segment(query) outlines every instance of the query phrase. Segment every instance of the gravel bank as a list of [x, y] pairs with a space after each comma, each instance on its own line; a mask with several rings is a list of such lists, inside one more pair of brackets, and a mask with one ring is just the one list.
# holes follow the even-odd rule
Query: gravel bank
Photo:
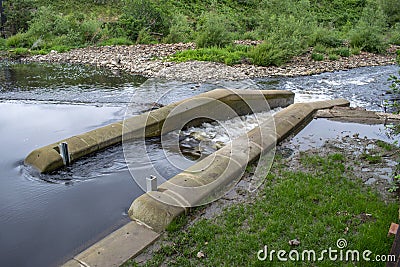
[[374, 66], [396, 64], [396, 56], [395, 52], [399, 47], [392, 46], [386, 55], [377, 55], [365, 52], [348, 57], [344, 57], [334, 61], [327, 60], [323, 61], [313, 61], [311, 58], [311, 51], [301, 56], [295, 58], [286, 64], [280, 67], [261, 67], [248, 64], [240, 64], [232, 66], [228, 66], [220, 63], [192, 61], [183, 63], [167, 62], [163, 60], [178, 51], [196, 48], [193, 43], [179, 43], [177, 44], [136, 45], [128, 46], [114, 46], [92, 47], [77, 49], [64, 53], [52, 52], [46, 55], [38, 55], [25, 58], [22, 61], [29, 62], [52, 62], [82, 64], [88, 64], [118, 70], [122, 70], [134, 74], [142, 75], [148, 77], [153, 77], [164, 78], [170, 80], [177, 80], [197, 82], [212, 80], [236, 80], [259, 77], [280, 76], [300, 76], [368, 66]]

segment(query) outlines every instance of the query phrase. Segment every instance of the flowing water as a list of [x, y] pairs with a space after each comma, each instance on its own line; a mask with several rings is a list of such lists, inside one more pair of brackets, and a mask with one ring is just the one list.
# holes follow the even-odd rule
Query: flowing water
[[[30, 151], [53, 142], [123, 119], [126, 112], [126, 107], [130, 102], [129, 116], [141, 113], [149, 109], [156, 103], [164, 105], [220, 87], [252, 89], [287, 89], [296, 92], [296, 101], [308, 101], [341, 97], [348, 98], [354, 106], [361, 106], [374, 110], [382, 110], [382, 101], [388, 97], [388, 76], [396, 73], [398, 68], [394, 66], [363, 68], [304, 77], [288, 78], [269, 78], [232, 82], [220, 81], [213, 83], [186, 83], [177, 81], [147, 80], [141, 77], [86, 66], [54, 64], [21, 64], [3, 61], [0, 65], [0, 260], [0, 266], [53, 266], [62, 263], [128, 221], [126, 212], [131, 202], [143, 192], [132, 178], [127, 168], [121, 146], [114, 146], [78, 161], [69, 167], [51, 174], [42, 175], [23, 165], [23, 160]], [[228, 141], [230, 133], [240, 134], [255, 125], [251, 116], [220, 124], [208, 124], [169, 135], [180, 135], [182, 153], [186, 155], [185, 166], [189, 166], [203, 154], [209, 154]], [[172, 145], [168, 147], [168, 137], [164, 140], [167, 145], [161, 148], [159, 137], [146, 141], [146, 152], [166, 177], [171, 177], [180, 170], [168, 167], [166, 160], [179, 154]], [[137, 151], [139, 162], [141, 154]], [[197, 147], [201, 142], [204, 147]]]

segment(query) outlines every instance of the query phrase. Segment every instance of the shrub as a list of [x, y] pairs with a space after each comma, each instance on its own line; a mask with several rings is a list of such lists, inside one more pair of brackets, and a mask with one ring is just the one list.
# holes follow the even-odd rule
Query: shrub
[[189, 23], [188, 22], [187, 17], [182, 14], [177, 14], [173, 19], [169, 30], [169, 34], [165, 37], [164, 42], [170, 43], [189, 42], [191, 39], [192, 33], [192, 29]]
[[400, 23], [397, 23], [392, 29], [390, 33], [390, 42], [391, 44], [400, 45]]
[[313, 49], [313, 52], [318, 53], [322, 53], [322, 54], [326, 53], [327, 49], [326, 47], [321, 44], [317, 44]]
[[318, 44], [323, 46], [335, 48], [340, 46], [343, 44], [343, 40], [340, 39], [334, 31], [327, 28], [325, 28], [317, 27], [311, 36], [311, 44], [318, 45]]
[[400, 1], [396, 0], [379, 0], [379, 3], [381, 8], [385, 14], [387, 16], [389, 25], [392, 26], [400, 22]]
[[16, 55], [21, 55], [21, 56], [29, 54], [29, 50], [28, 48], [18, 47], [11, 51], [12, 52]]
[[101, 35], [101, 28], [102, 24], [99, 20], [95, 19], [86, 19], [82, 21], [82, 22], [78, 27], [77, 32], [79, 32], [82, 36], [85, 43], [91, 43], [91, 44], [95, 43], [100, 39]]
[[339, 56], [335, 54], [329, 54], [328, 59], [332, 61], [338, 60], [339, 58]]
[[33, 40], [28, 34], [24, 33], [17, 33], [17, 34], [12, 36], [7, 39], [5, 43], [7, 47], [13, 48], [20, 47], [24, 47], [29, 48], [33, 45], [34, 41]]
[[113, 25], [120, 29], [116, 31], [123, 32], [125, 36], [132, 40], [136, 41], [139, 36], [139, 33], [143, 30], [149, 32], [155, 32], [164, 35], [168, 34], [169, 24], [170, 20], [168, 14], [162, 10], [155, 2], [148, 0], [127, 0], [123, 10], [123, 12], [117, 23]]
[[6, 40], [2, 38], [0, 38], [0, 50], [2, 50], [6, 48]]
[[350, 41], [350, 45], [353, 47], [359, 47], [368, 52], [377, 53], [381, 53], [385, 52], [387, 47], [382, 30], [386, 28], [386, 18], [383, 12], [380, 8], [372, 4], [364, 8], [362, 16], [354, 29], [349, 33]]
[[264, 66], [274, 65], [279, 66], [286, 62], [292, 57], [305, 52], [310, 42], [309, 35], [314, 27], [313, 23], [306, 18], [297, 18], [292, 15], [275, 16], [275, 15], [268, 18], [270, 27], [269, 31], [266, 35], [266, 39], [267, 41], [262, 44], [257, 46], [248, 53], [254, 64]]
[[270, 66], [272, 65], [279, 66], [286, 62], [290, 57], [291, 53], [285, 49], [274, 43], [265, 42], [259, 45], [258, 45], [249, 51], [249, 56], [253, 64], [263, 66]]
[[336, 50], [335, 51], [336, 54], [341, 56], [342, 57], [349, 57], [350, 55], [350, 49], [346, 47], [342, 47]]
[[254, 31], [249, 31], [245, 32], [242, 36], [242, 39], [247, 40], [259, 40], [260, 38], [260, 34], [258, 32]]
[[28, 28], [28, 22], [32, 19], [35, 8], [34, 0], [15, 0], [11, 1], [3, 1], [4, 9], [4, 14], [6, 18], [6, 21], [4, 26], [7, 32], [8, 32], [7, 36], [15, 35], [19, 32], [25, 32]]
[[136, 41], [137, 44], [153, 44], [158, 42], [158, 41], [155, 37], [151, 35], [149, 31], [145, 29], [142, 29], [139, 33], [138, 37]]
[[312, 53], [311, 58], [316, 61], [320, 61], [324, 60], [324, 55], [322, 54], [316, 53]]
[[232, 26], [229, 21], [225, 16], [217, 14], [213, 12], [209, 12], [201, 18], [201, 20], [197, 28], [197, 36], [195, 40], [197, 47], [201, 48], [217, 46], [218, 47], [223, 47], [231, 43], [233, 39], [232, 32], [233, 31]]
[[352, 47], [350, 50], [351, 54], [354, 55], [359, 55], [361, 52], [361, 48], [359, 47]]

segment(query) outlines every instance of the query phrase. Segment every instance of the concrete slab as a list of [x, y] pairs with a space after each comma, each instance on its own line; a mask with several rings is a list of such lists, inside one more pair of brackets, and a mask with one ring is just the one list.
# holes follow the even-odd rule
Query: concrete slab
[[77, 266], [104, 267], [119, 266], [131, 258], [139, 254], [144, 249], [159, 238], [159, 234], [153, 231], [149, 228], [132, 221], [114, 232], [76, 256], [71, 260], [61, 266], [64, 267], [79, 267]]

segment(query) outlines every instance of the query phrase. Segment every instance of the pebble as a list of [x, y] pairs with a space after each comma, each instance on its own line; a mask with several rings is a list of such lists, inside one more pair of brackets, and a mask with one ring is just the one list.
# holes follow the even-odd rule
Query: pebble
[[[283, 66], [279, 67], [272, 66], [266, 67], [257, 66], [253, 65], [248, 62], [231, 66], [219, 63], [209, 62], [190, 61], [181, 63], [171, 62], [166, 62], [164, 59], [179, 51], [196, 48], [194, 43], [178, 43], [176, 44], [163, 44], [120, 46], [92, 46], [84, 48], [76, 49], [63, 53], [59, 53], [52, 51], [46, 55], [35, 55], [21, 59], [25, 62], [40, 62], [61, 63], [88, 64], [96, 66], [125, 71], [130, 73], [144, 76], [149, 78], [154, 77], [172, 80], [199, 82], [223, 80], [240, 80], [259, 77], [285, 77], [302, 76], [368, 66], [372, 66], [396, 64], [396, 55], [395, 51], [399, 49], [399, 46], [391, 46], [386, 55], [379, 55], [363, 52], [358, 55], [353, 55], [347, 58], [343, 57], [335, 61], [315, 61], [311, 59], [311, 50], [305, 54], [294, 58], [289, 62]], [[256, 45], [260, 42], [254, 41], [236, 41], [236, 43], [246, 45]]]

